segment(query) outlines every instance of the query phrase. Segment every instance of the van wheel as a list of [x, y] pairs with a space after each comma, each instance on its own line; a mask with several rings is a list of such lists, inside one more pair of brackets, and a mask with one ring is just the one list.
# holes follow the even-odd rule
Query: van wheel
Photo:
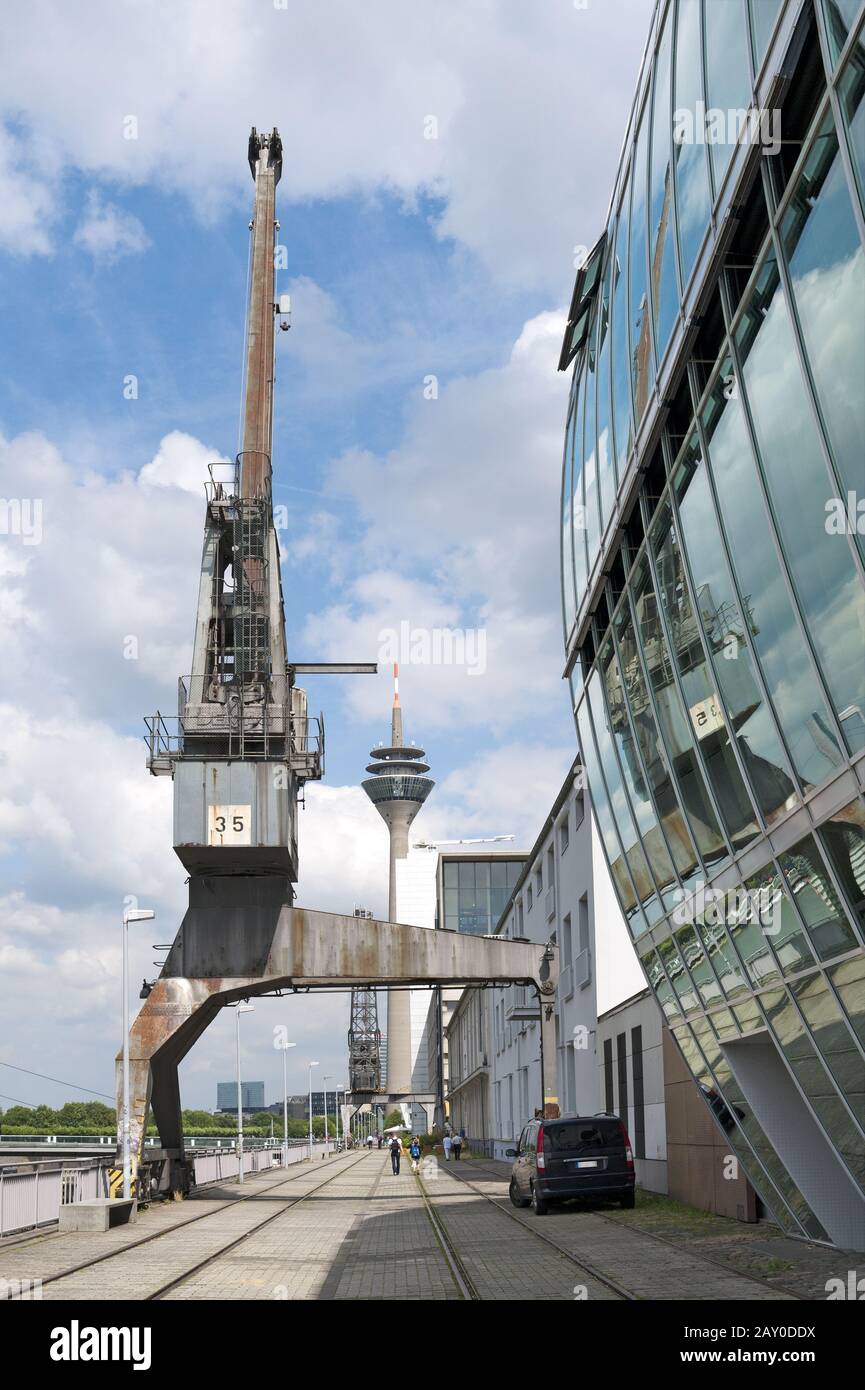
[[529, 1204], [527, 1199], [523, 1198], [520, 1193], [517, 1185], [515, 1179], [511, 1179], [509, 1190], [509, 1196], [512, 1204], [518, 1208], [525, 1208]]
[[531, 1192], [531, 1204], [535, 1215], [540, 1216], [547, 1214], [549, 1208], [546, 1201], [539, 1197], [535, 1186], [533, 1182]]
[[635, 1191], [631, 1191], [625, 1194], [620, 1198], [620, 1202], [623, 1209], [635, 1209]]

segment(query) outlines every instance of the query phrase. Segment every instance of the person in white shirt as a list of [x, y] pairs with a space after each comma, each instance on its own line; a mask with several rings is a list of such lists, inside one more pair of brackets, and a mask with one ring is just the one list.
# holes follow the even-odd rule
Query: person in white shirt
[[451, 1155], [452, 1140], [449, 1133], [445, 1133], [443, 1140], [443, 1147], [446, 1161], [450, 1161]]

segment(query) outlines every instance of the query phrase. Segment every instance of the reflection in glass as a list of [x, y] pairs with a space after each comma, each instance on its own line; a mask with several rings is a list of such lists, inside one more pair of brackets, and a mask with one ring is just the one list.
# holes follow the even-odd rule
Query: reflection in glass
[[774, 546], [737, 391], [730, 386], [734, 381], [729, 356], [725, 357], [702, 417], [711, 467], [731, 555], [743, 597], [751, 610], [753, 640], [761, 661], [768, 689], [802, 783], [814, 786], [830, 775], [840, 763], [843, 756], [831, 731], [830, 716], [812, 668], [805, 641], [795, 616]]
[[838, 995], [846, 1015], [858, 1037], [861, 1044], [865, 1047], [865, 958], [859, 955], [828, 970], [829, 977]]
[[823, 0], [833, 57], [837, 59], [860, 10], [861, 0]]
[[797, 973], [814, 964], [814, 959], [798, 917], [779, 873], [769, 864], [747, 879], [745, 888], [756, 897], [755, 914], [759, 919], [764, 934], [768, 939], [785, 976]]
[[654, 373], [646, 276], [646, 206], [648, 106], [645, 105], [640, 124], [632, 173], [629, 265], [629, 300], [630, 354], [632, 394], [635, 420], [638, 428], [646, 407], [654, 378]]
[[658, 613], [658, 606], [644, 554], [635, 567], [631, 582], [633, 607], [632, 618], [640, 641], [643, 657], [656, 702], [659, 728], [666, 759], [672, 761], [685, 810], [704, 864], [710, 866], [727, 856], [727, 850], [703, 778], [702, 770], [694, 751], [694, 742], [689, 723], [686, 719], [675, 683], [665, 637]]
[[650, 190], [650, 256], [652, 297], [657, 356], [660, 363], [678, 312], [678, 289], [675, 272], [673, 246], [672, 133], [670, 115], [670, 81], [672, 18], [672, 6], [667, 15], [657, 61], [653, 93], [653, 112]]
[[585, 492], [585, 516], [588, 569], [590, 575], [598, 553], [600, 541], [600, 527], [596, 451], [595, 406], [596, 400], [594, 338], [592, 334], [587, 347], [585, 374], [585, 411], [583, 457], [583, 468]]
[[817, 973], [793, 984], [792, 990], [810, 1029], [812, 1037], [861, 1127], [865, 1124], [865, 1061], [854, 1043], [841, 1011], [823, 976]]
[[759, 70], [780, 6], [781, 0], [750, 0], [750, 5], [757, 67]]
[[860, 195], [865, 199], [865, 98], [865, 35], [854, 51], [846, 66], [839, 85], [839, 93], [850, 136], [850, 145], [859, 182]]
[[[710, 203], [706, 144], [697, 140], [676, 140], [674, 147], [676, 165], [677, 223], [682, 269], [683, 285], [687, 284], [709, 223]], [[678, 14], [674, 106], [674, 112], [688, 113], [691, 122], [675, 122], [677, 130], [685, 131], [688, 123], [694, 130], [703, 99], [702, 84], [702, 60], [700, 42], [700, 0], [680, 0]]]
[[669, 1026], [681, 1018], [682, 1014], [675, 994], [664, 972], [659, 959], [655, 952], [651, 952], [642, 958], [642, 964], [654, 994]]
[[659, 945], [658, 949], [662, 964], [678, 998], [685, 1016], [699, 1010], [700, 1004], [697, 992], [685, 966], [681, 950], [674, 938], [668, 938]]
[[698, 624], [687, 585], [681, 553], [672, 520], [670, 505], [667, 501], [660, 504], [650, 538], [656, 562], [657, 583], [678, 668], [689, 716], [729, 837], [735, 848], [743, 848], [758, 832], [759, 828], [728, 737], [711, 669], [707, 666]]
[[[830, 479], [821, 454], [820, 441], [804, 394], [805, 386], [796, 368], [796, 355], [791, 323], [773, 255], [762, 266], [736, 333], [746, 392], [765, 476], [789, 570], [843, 730], [852, 752], [865, 746], [865, 612], [865, 595], [846, 536], [829, 533], [826, 524], [826, 501], [830, 491]], [[790, 486], [791, 471], [797, 480], [794, 488]]]
[[[697, 603], [706, 641], [714, 660], [715, 677], [754, 794], [768, 824], [795, 805], [798, 798], [788, 770], [788, 764], [770, 712], [757, 679], [742, 616], [722, 546], [714, 506], [698, 439], [695, 433], [685, 446], [675, 474], [682, 534], [697, 594]], [[748, 629], [754, 631], [753, 612], [748, 608]]]
[[[723, 924], [718, 922], [697, 921], [697, 929], [706, 952], [713, 965], [725, 996], [730, 999], [740, 996], [747, 991], [748, 987], [741, 969], [738, 958]], [[735, 1031], [739, 1031], [737, 1024]]]
[[631, 869], [631, 873], [638, 895], [650, 924], [660, 920], [662, 910], [648, 863], [636, 829], [632, 811], [617, 762], [601, 687], [599, 671], [595, 670], [587, 683], [587, 692], [594, 728], [597, 749], [612, 811], [623, 847]]
[[616, 490], [610, 404], [610, 326], [609, 321], [611, 280], [613, 265], [613, 258], [611, 254], [606, 265], [600, 291], [598, 314], [597, 383], [597, 432], [599, 496], [603, 525], [607, 524], [614, 511]]
[[[751, 82], [744, 8], [740, 3], [727, 0], [705, 0], [707, 96], [707, 134], [714, 176], [716, 195], [734, 148], [738, 131], [729, 127], [727, 113], [746, 109], [749, 105]], [[715, 125], [708, 116], [710, 111], [720, 112], [721, 118]]]
[[849, 909], [865, 936], [865, 808], [860, 800], [854, 800], [825, 821], [817, 832], [834, 870]]
[[647, 928], [634, 891], [618, 838], [607, 793], [603, 781], [589, 716], [588, 699], [584, 698], [577, 712], [577, 719], [581, 757], [586, 771], [593, 807], [604, 844], [610, 869], [622, 911], [628, 922], [632, 935], [636, 937]]
[[790, 849], [779, 854], [779, 861], [800, 913], [805, 922], [810, 940], [820, 960], [826, 960], [855, 948], [856, 940], [823, 862], [816, 844], [811, 836], [806, 836]]
[[562, 573], [564, 634], [566, 644], [575, 620], [577, 599], [575, 588], [572, 542], [573, 520], [572, 487], [572, 457], [575, 414], [573, 398], [572, 400], [565, 440], [565, 457], [563, 477], [562, 510], [562, 548], [561, 559]]
[[629, 196], [629, 186], [626, 184], [617, 230], [614, 260], [612, 264], [613, 314], [612, 381], [616, 471], [619, 483], [623, 479], [632, 441], [632, 430], [628, 376], [627, 285], [626, 263]]
[[643, 674], [628, 605], [624, 603], [614, 619], [613, 628], [617, 643], [621, 676], [632, 733], [632, 753], [634, 768], [643, 768], [679, 875], [686, 889], [702, 871], [694, 848], [693, 839], [672, 782], [665, 753], [662, 747]]
[[859, 238], [831, 115], [827, 117], [808, 159], [782, 223], [782, 241], [789, 263], [793, 290], [812, 373], [842, 485], [861, 496], [865, 437], [865, 290], [865, 253]]
[[777, 962], [769, 946], [759, 911], [753, 900], [744, 897], [732, 907], [728, 914], [727, 927], [751, 985], [757, 989], [780, 980], [780, 974]]
[[675, 934], [675, 939], [694, 982], [700, 994], [704, 1006], [708, 1007], [723, 1002], [724, 997], [701, 942], [693, 926], [688, 926]]
[[576, 592], [581, 597], [585, 594], [588, 575], [586, 551], [586, 536], [582, 457], [582, 448], [585, 396], [585, 378], [583, 374], [579, 382], [574, 435], [572, 508], [573, 520], [573, 542], [576, 584]]
[[815, 1114], [833, 1138], [833, 1145], [859, 1184], [865, 1183], [865, 1139], [856, 1126], [849, 1112], [830, 1083], [792, 1000], [784, 993], [775, 1003], [764, 1005], [767, 1018], [800, 1089], [807, 1098]]
[[[605, 724], [618, 752], [622, 778], [644, 850], [666, 909], [675, 905], [677, 884], [674, 868], [634, 749], [627, 712], [624, 688], [617, 657], [610, 638], [601, 650], [599, 662], [606, 697]], [[599, 744], [602, 736], [598, 733]]]

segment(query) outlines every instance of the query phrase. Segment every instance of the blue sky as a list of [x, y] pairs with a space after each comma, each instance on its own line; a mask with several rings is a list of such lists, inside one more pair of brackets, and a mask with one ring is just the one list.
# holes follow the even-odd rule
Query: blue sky
[[[0, 735], [0, 1059], [111, 1092], [119, 984], [118, 904], [131, 893], [159, 910], [155, 941], [172, 940], [184, 906], [183, 874], [171, 851], [170, 784], [144, 772], [141, 715], [173, 704], [177, 676], [188, 669], [207, 460], [236, 451], [250, 183], [245, 154], [249, 125], [280, 125], [286, 148], [278, 211], [288, 262], [279, 286], [293, 295], [292, 329], [279, 337], [273, 496], [290, 520], [281, 536], [290, 655], [298, 660], [377, 659], [381, 630], [397, 625], [479, 627], [488, 635], [486, 672], [409, 665], [400, 672], [408, 735], [426, 746], [438, 785], [417, 828], [426, 837], [512, 833], [527, 848], [575, 750], [561, 663], [557, 546], [559, 470], [567, 381], [554, 370], [573, 279], [573, 246], [592, 243], [603, 220], [649, 16], [650, 0], [549, 0], [530, 8], [505, 0], [426, 7], [293, 4], [289, 12], [252, 0], [220, 5], [92, 4], [86, 41], [66, 6], [41, 0], [10, 23], [0, 139], [0, 497], [40, 500], [44, 522], [39, 545], [0, 535], [0, 640], [6, 655]], [[310, 701], [328, 720], [328, 776], [302, 813], [300, 902], [329, 909], [385, 908], [386, 834], [358, 788], [369, 747], [385, 734], [390, 698], [386, 671], [377, 679], [309, 681]], [[335, 1076], [345, 1072], [346, 999], [261, 1003], [247, 1022], [250, 1070], [276, 1098], [278, 1063], [268, 1042], [275, 1020], [295, 1030], [299, 1090], [307, 1053]], [[216, 1022], [183, 1067], [184, 1103], [213, 1105], [216, 1080], [230, 1073], [230, 1017]], [[0, 1068], [0, 1093], [58, 1104], [72, 1092]], [[135, 945], [134, 972], [154, 976], [148, 937]], [[129, 374], [138, 377], [137, 399], [122, 395]], [[438, 378], [437, 398], [423, 395], [428, 376]], [[122, 138], [130, 112], [139, 138]], [[438, 138], [423, 138], [433, 113]]]

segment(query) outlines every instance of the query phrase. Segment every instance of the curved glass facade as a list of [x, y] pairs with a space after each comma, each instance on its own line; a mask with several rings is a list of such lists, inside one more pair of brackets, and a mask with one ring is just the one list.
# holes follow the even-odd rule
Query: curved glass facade
[[[858, 0], [659, 0], [594, 276], [578, 280], [580, 320], [560, 365], [573, 358], [562, 489], [563, 622], [580, 749], [613, 881], [642, 966], [692, 1073], [742, 1166], [781, 1226], [792, 1233], [865, 1249], [865, 200], [865, 5]], [[766, 95], [781, 90], [781, 106], [769, 109]], [[790, 1149], [790, 1127], [808, 1139]]]

